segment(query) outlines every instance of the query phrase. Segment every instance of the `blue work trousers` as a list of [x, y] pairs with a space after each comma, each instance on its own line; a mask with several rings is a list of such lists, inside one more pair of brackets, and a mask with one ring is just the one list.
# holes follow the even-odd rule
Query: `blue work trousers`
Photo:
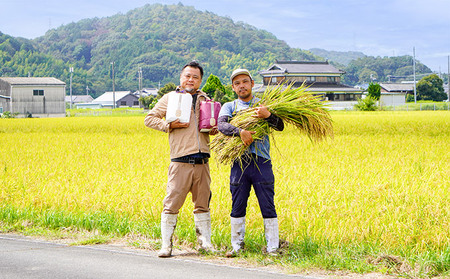
[[238, 161], [235, 161], [231, 169], [230, 180], [230, 189], [232, 196], [232, 208], [231, 217], [237, 218], [246, 216], [247, 204], [252, 184], [258, 200], [259, 205], [263, 218], [277, 218], [274, 201], [274, 178], [271, 161], [261, 157], [257, 157], [253, 155], [250, 157], [246, 157], [242, 161], [242, 167]]

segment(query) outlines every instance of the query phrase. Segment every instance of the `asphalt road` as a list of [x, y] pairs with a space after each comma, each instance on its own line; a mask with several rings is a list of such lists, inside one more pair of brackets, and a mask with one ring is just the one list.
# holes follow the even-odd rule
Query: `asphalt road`
[[157, 257], [156, 252], [141, 250], [134, 250], [123, 247], [107, 245], [83, 246], [73, 246], [37, 240], [21, 236], [0, 234], [0, 278], [10, 279], [47, 278], [94, 278], [98, 279], [107, 278], [162, 278], [166, 279], [179, 278], [187, 279], [194, 278], [224, 278], [237, 279], [241, 278], [258, 279], [300, 278], [305, 279], [319, 279], [316, 277], [288, 275], [257, 269], [233, 267], [210, 263], [205, 261], [188, 259], [181, 259], [181, 257], [174, 257], [163, 259]]

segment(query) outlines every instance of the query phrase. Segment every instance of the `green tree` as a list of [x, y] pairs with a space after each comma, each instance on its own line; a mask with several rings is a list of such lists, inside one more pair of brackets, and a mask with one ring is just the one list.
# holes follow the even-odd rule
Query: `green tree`
[[372, 81], [369, 85], [368, 90], [367, 88], [368, 93], [368, 97], [369, 97], [377, 101], [380, 99], [381, 91], [381, 86], [377, 83], [372, 83]]
[[218, 77], [212, 74], [208, 77], [208, 78], [205, 84], [202, 89], [202, 91], [208, 94], [211, 98], [215, 98], [217, 90], [222, 92], [223, 95], [225, 93], [225, 89], [220, 80]]
[[150, 107], [153, 102], [156, 98], [151, 95], [147, 96], [144, 96], [139, 98], [139, 102], [142, 104], [145, 109], [152, 108]]
[[370, 82], [374, 79], [378, 79], [378, 73], [374, 71], [366, 68], [362, 70], [359, 75], [359, 81], [362, 82]]
[[162, 97], [163, 95], [172, 91], [176, 90], [177, 85], [176, 87], [175, 83], [169, 82], [171, 83], [168, 83], [158, 91], [158, 95], [157, 97], [158, 99]]
[[231, 85], [225, 86], [227, 87], [223, 86], [223, 85], [218, 77], [211, 74], [208, 78], [204, 86], [203, 85], [202, 91], [206, 93], [216, 101], [221, 103], [222, 104], [223, 104], [232, 100], [236, 98], [237, 97], [232, 89]]
[[219, 100], [218, 101], [222, 103], [220, 104], [225, 104], [223, 103], [231, 101], [238, 97], [237, 95], [232, 88], [232, 84], [225, 86], [225, 92], [223, 97]]
[[222, 104], [226, 103], [227, 102], [231, 101], [237, 97], [234, 96], [234, 92], [232, 90], [228, 90], [227, 88], [224, 89], [227, 91], [223, 92], [217, 89], [215, 93], [215, 95], [214, 100], [219, 102]]
[[417, 84], [417, 100], [423, 100], [442, 101], [447, 99], [447, 95], [445, 93], [443, 86], [443, 80], [436, 74], [432, 74], [427, 76], [426, 76], [420, 80]]
[[366, 98], [362, 98], [358, 100], [357, 104], [354, 105], [355, 109], [361, 111], [375, 111], [378, 109], [376, 104], [376, 100], [368, 96]]

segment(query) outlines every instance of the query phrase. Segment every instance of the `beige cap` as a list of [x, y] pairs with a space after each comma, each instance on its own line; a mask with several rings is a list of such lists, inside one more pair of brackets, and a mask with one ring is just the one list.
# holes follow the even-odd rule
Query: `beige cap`
[[231, 76], [230, 78], [232, 82], [233, 80], [236, 76], [244, 74], [245, 75], [249, 76], [252, 81], [253, 79], [250, 73], [247, 69], [237, 69], [233, 71]]

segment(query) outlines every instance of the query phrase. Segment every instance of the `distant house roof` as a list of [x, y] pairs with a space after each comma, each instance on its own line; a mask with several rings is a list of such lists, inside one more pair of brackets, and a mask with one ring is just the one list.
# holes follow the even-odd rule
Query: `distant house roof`
[[0, 80], [2, 80], [12, 85], [60, 85], [64, 87], [65, 83], [58, 79], [51, 77], [1, 77]]
[[414, 91], [414, 84], [412, 83], [380, 83], [380, 84], [382, 91], [387, 92], [410, 92]]
[[[93, 101], [93, 97], [89, 95], [72, 95], [72, 103], [89, 103]], [[66, 94], [65, 98], [65, 102], [71, 102], [71, 96], [67, 96]]]
[[132, 94], [139, 97], [142, 95], [143, 96], [157, 96], [158, 94], [158, 89], [156, 88], [144, 88], [140, 91], [136, 91]]
[[106, 92], [92, 101], [92, 103], [108, 103], [108, 102], [112, 104], [114, 99], [115, 99], [116, 102], [128, 95], [131, 94], [131, 91], [117, 91], [115, 92]]
[[148, 95], [157, 96], [158, 94], [158, 89], [156, 88], [143, 88], [142, 91]]
[[277, 62], [270, 66], [267, 70], [259, 71], [259, 74], [263, 75], [279, 75], [296, 74], [300, 75], [317, 74], [329, 74], [340, 75], [345, 73], [345, 72], [336, 68], [332, 65], [327, 62], [321, 62], [299, 61], [275, 61]]
[[92, 101], [92, 103], [97, 104], [101, 104], [104, 106], [112, 106], [115, 100], [117, 104], [117, 102], [129, 95], [137, 99], [136, 100], [140, 99], [139, 98], [131, 93], [131, 91], [118, 91], [114, 92], [106, 92], [104, 93], [100, 96]]

